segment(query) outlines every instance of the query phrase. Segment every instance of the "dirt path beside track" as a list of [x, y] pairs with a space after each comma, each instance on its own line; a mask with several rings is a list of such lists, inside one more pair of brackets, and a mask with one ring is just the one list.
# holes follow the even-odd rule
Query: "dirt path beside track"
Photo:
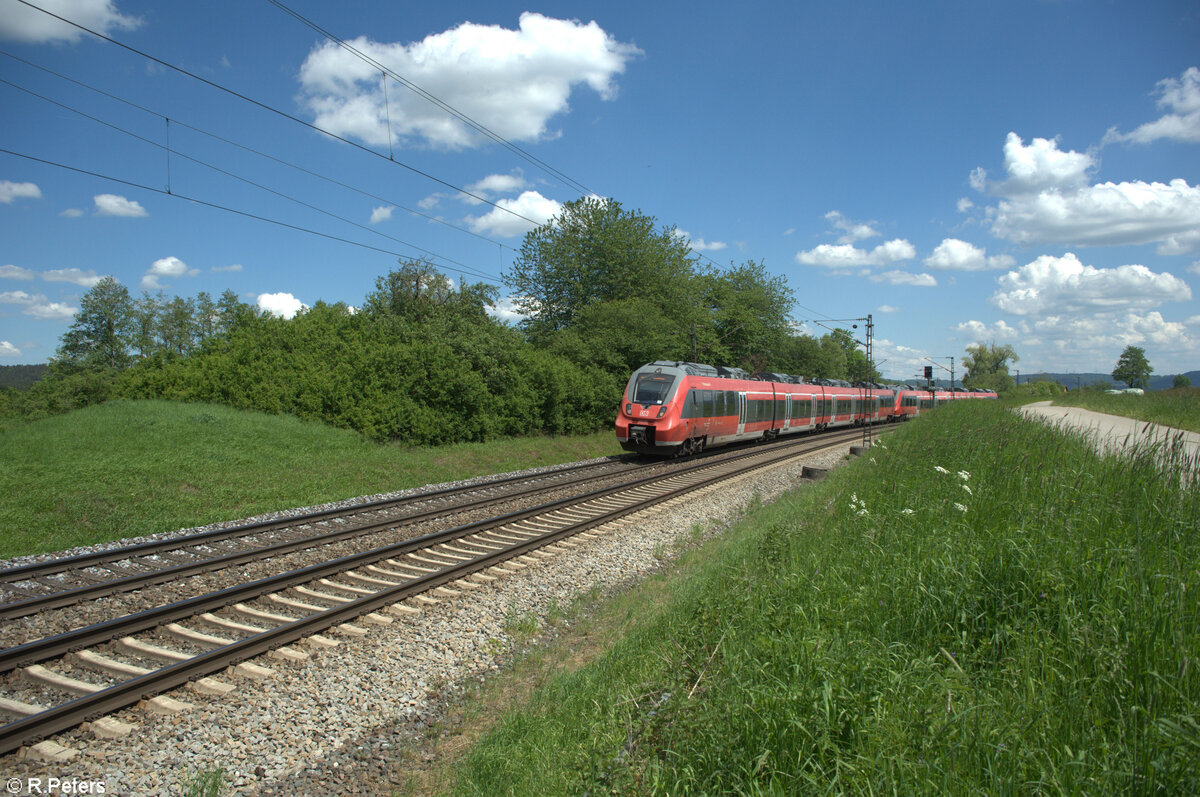
[[1176, 429], [1125, 417], [1109, 415], [1075, 407], [1052, 406], [1050, 402], [1044, 401], [1021, 406], [1020, 412], [1028, 417], [1040, 418], [1048, 423], [1079, 431], [1091, 436], [1102, 453], [1125, 450], [1130, 451], [1149, 446], [1162, 446], [1164, 450], [1176, 445], [1180, 446], [1182, 453], [1191, 461], [1194, 471], [1200, 466], [1200, 434]]

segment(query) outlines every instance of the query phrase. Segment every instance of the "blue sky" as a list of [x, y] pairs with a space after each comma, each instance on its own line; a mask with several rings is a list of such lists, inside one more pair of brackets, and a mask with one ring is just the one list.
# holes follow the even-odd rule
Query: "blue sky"
[[[1126, 344], [1142, 346], [1157, 374], [1200, 370], [1200, 4], [1182, 2], [752, 2], [738, 6], [703, 3], [333, 3], [308, 0], [183, 3], [142, 0], [29, 0], [164, 63], [52, 20], [16, 0], [0, 1], [0, 365], [46, 361], [90, 285], [109, 274], [131, 289], [189, 297], [232, 289], [245, 300], [282, 315], [320, 300], [358, 304], [400, 257], [430, 256], [449, 277], [500, 283], [527, 230], [585, 191], [615, 199], [689, 238], [695, 250], [720, 266], [758, 260], [796, 291], [796, 322], [874, 316], [877, 359], [885, 376], [909, 378], [932, 358], [944, 366], [973, 342], [1009, 343], [1018, 351], [1020, 371], [1111, 371]], [[525, 152], [526, 158], [466, 127], [395, 78], [404, 78]], [[286, 12], [306, 18], [389, 69], [390, 78]]]

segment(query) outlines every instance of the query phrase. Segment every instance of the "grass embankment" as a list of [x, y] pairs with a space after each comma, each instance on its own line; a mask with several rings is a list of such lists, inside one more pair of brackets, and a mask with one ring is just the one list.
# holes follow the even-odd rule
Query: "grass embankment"
[[8, 425], [0, 433], [0, 557], [49, 551], [249, 516], [259, 513], [487, 474], [619, 453], [619, 448], [611, 432], [582, 437], [532, 438], [417, 449], [369, 442], [358, 434], [317, 423], [212, 405], [159, 401], [116, 401], [33, 422]]
[[1164, 391], [1149, 391], [1142, 395], [1121, 394], [1115, 395], [1092, 391], [1075, 391], [1058, 396], [1052, 401], [1055, 405], [1079, 407], [1095, 411], [1131, 418], [1200, 433], [1200, 388], [1178, 388]]
[[524, 707], [506, 716], [465, 758], [450, 788], [462, 794], [985, 793], [1198, 793], [1200, 741], [1200, 497], [1147, 461], [1098, 460], [1088, 445], [993, 405], [951, 406], [908, 425], [875, 451], [831, 473], [829, 479], [752, 513], [737, 529], [684, 558], [674, 578], [652, 581], [600, 612], [603, 624], [620, 629], [619, 640], [584, 667], [562, 666]]

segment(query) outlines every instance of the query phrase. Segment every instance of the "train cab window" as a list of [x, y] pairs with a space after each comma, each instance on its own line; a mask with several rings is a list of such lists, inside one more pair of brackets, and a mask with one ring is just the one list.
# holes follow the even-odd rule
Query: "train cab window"
[[662, 404], [667, 398], [676, 378], [674, 375], [653, 373], [638, 374], [633, 391], [632, 401], [639, 404], [645, 405]]

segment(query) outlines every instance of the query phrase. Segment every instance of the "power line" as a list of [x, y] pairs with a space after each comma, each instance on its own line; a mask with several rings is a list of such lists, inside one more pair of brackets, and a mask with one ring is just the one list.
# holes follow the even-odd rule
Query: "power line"
[[[469, 273], [486, 279], [499, 281], [496, 277], [476, 272], [467, 265], [410, 242], [397, 238], [377, 229], [371, 228], [344, 217], [221, 168], [176, 150], [157, 142], [35, 92], [0, 78], [0, 82], [121, 133], [154, 147], [164, 150], [168, 153], [168, 184], [164, 193], [177, 196], [171, 187], [169, 165], [170, 161], [169, 156], [174, 155], [224, 175], [342, 222], [424, 253], [432, 257], [458, 266]], [[163, 117], [169, 124], [171, 120]]]
[[277, 108], [221, 85], [110, 37], [106, 35], [40, 7], [26, 0], [16, 1], [153, 62], [298, 124], [321, 133], [388, 162], [393, 163], [448, 188], [537, 226], [539, 222], [448, 182], [408, 164], [383, 155], [361, 144], [345, 138]]
[[29, 155], [4, 148], [0, 148], [1, 153], [65, 170], [172, 197], [258, 221], [274, 224], [278, 226], [400, 258], [409, 257], [409, 255], [307, 228], [189, 196], [112, 176]]
[[[567, 186], [586, 195], [596, 194], [582, 184], [506, 139], [406, 78], [400, 75], [331, 32], [290, 8], [278, 0], [266, 0], [271, 4], [313, 30], [319, 33], [340, 47], [404, 86], [416, 94], [501, 146], [554, 177]], [[391, 135], [389, 110], [389, 144]], [[384, 87], [386, 103], [386, 82]]]
[[[169, 119], [166, 115], [92, 85], [7, 52], [0, 49], [0, 54], [31, 67], [141, 111], [192, 131], [324, 181], [378, 201], [390, 204], [408, 213], [442, 225], [511, 251], [517, 251], [508, 245], [442, 219], [408, 207], [395, 200], [382, 197], [294, 163], [224, 137], [174, 118]], [[56, 101], [42, 97], [51, 103]]]

